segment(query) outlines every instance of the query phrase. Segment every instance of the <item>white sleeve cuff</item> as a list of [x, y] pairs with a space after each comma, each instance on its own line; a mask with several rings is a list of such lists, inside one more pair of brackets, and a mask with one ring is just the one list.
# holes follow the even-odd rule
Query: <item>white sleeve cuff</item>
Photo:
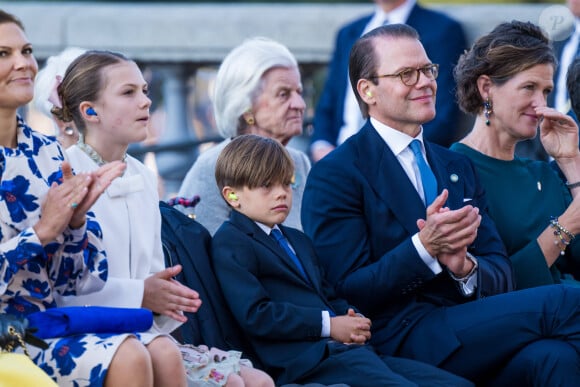
[[418, 232], [412, 236], [412, 242], [416, 250], [420, 257], [423, 261], [429, 268], [436, 275], [442, 272], [442, 268], [436, 258], [431, 256], [423, 245], [419, 238]]
[[330, 316], [329, 311], [323, 309], [322, 314], [322, 324], [321, 337], [325, 338], [326, 337], [330, 337]]
[[468, 252], [466, 254], [467, 258], [471, 260], [474, 265], [471, 271], [468, 275], [463, 278], [457, 278], [454, 274], [449, 271], [451, 277], [459, 283], [462, 293], [467, 296], [471, 296], [474, 292], [477, 285], [478, 273], [478, 262], [476, 258]]

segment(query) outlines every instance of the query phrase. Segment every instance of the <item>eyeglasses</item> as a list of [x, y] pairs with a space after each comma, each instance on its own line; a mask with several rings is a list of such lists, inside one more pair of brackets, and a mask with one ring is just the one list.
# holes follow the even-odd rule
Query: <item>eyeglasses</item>
[[439, 69], [439, 64], [430, 64], [423, 67], [417, 68], [406, 68], [394, 74], [377, 75], [369, 78], [374, 79], [390, 77], [399, 77], [404, 85], [409, 86], [413, 86], [417, 84], [419, 80], [421, 72], [430, 80], [434, 80], [438, 77]]

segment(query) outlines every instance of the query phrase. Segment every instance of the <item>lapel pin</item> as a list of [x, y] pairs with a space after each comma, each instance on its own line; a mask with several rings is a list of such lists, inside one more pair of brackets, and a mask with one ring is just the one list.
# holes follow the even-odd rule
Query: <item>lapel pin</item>
[[542, 186], [540, 181], [537, 182], [537, 187], [538, 191], [541, 191], [542, 190]]
[[456, 183], [459, 179], [458, 175], [456, 174], [451, 174], [450, 177], [450, 181], [454, 183]]

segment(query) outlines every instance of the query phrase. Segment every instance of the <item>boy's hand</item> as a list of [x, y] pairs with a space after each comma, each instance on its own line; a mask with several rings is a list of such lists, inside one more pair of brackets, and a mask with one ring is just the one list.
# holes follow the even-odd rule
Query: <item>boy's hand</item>
[[349, 309], [346, 315], [341, 316], [331, 317], [330, 322], [331, 327], [330, 330], [330, 337], [337, 341], [347, 344], [363, 344], [370, 339], [371, 335], [370, 331], [371, 325], [370, 319], [356, 315], [353, 309]]

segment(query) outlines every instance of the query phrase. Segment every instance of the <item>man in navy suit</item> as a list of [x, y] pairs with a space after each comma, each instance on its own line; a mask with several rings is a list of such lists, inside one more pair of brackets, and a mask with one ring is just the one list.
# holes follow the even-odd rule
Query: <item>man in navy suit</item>
[[243, 135], [232, 140], [221, 153], [216, 164], [216, 180], [224, 199], [234, 210], [213, 237], [212, 248], [214, 267], [228, 305], [245, 332], [262, 362], [278, 384], [291, 383], [346, 383], [352, 387], [385, 386], [466, 386], [472, 383], [432, 366], [415, 361], [390, 357], [380, 358], [366, 342], [370, 336], [370, 320], [359, 314], [343, 300], [335, 297], [333, 289], [324, 282], [310, 241], [301, 231], [280, 225], [287, 216], [292, 204], [292, 192], [291, 185], [294, 172], [293, 162], [284, 146], [275, 140], [254, 135]]
[[461, 155], [424, 140], [422, 124], [434, 118], [437, 67], [431, 62], [412, 27], [401, 24], [380, 27], [360, 38], [353, 48], [350, 59], [350, 79], [365, 117], [371, 117], [360, 131], [315, 165], [308, 177], [302, 204], [302, 220], [305, 232], [313, 241], [321, 264], [337, 293], [373, 320], [371, 343], [380, 353], [417, 359], [440, 367], [474, 381], [496, 385], [575, 385], [580, 379], [580, 289], [556, 285], [515, 292], [511, 267], [496, 229], [488, 214], [483, 189], [469, 160]]
[[350, 50], [355, 41], [363, 34], [387, 22], [391, 24], [404, 23], [413, 27], [419, 32], [424, 46], [431, 59], [440, 65], [440, 72], [438, 80], [440, 96], [437, 100], [437, 117], [425, 126], [426, 139], [447, 147], [462, 134], [459, 131], [459, 110], [453, 97], [455, 85], [452, 74], [452, 70], [459, 56], [467, 46], [463, 30], [459, 23], [442, 13], [424, 8], [417, 4], [415, 0], [374, 0], [377, 5], [375, 13], [361, 18], [345, 26], [338, 32], [334, 52], [329, 65], [326, 82], [316, 108], [314, 119], [314, 130], [311, 140], [311, 156], [313, 161], [317, 161], [358, 130], [363, 122], [348, 80], [348, 59]]

